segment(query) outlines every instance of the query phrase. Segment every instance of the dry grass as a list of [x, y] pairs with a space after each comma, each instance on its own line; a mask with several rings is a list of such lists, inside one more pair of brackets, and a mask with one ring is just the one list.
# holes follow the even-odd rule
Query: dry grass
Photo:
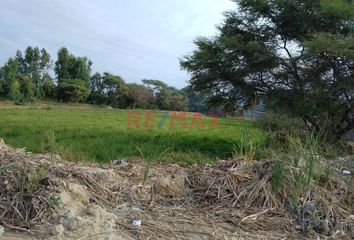
[[[299, 206], [289, 206], [289, 197], [287, 191], [274, 191], [272, 184], [272, 168], [274, 161], [244, 163], [244, 160], [221, 161], [213, 165], [202, 164], [184, 168], [170, 164], [152, 166], [146, 183], [144, 185], [144, 164], [138, 161], [122, 168], [105, 165], [100, 166], [96, 164], [87, 165], [70, 163], [62, 161], [56, 156], [53, 161], [52, 156], [27, 154], [23, 150], [10, 148], [0, 141], [0, 159], [1, 163], [0, 180], [1, 191], [0, 208], [0, 221], [6, 226], [21, 229], [39, 234], [34, 226], [52, 221], [52, 214], [60, 201], [56, 202], [50, 196], [63, 191], [68, 183], [75, 183], [84, 186], [90, 197], [95, 199], [93, 204], [97, 204], [117, 216], [117, 232], [121, 232], [134, 239], [288, 239], [299, 239], [329, 236], [346, 239], [354, 237], [353, 230], [354, 222], [352, 218], [353, 212], [349, 205], [353, 203], [354, 192], [352, 179], [344, 179], [339, 175], [333, 175], [330, 181], [324, 186], [312, 184], [307, 188]], [[17, 170], [30, 181], [35, 180], [39, 185], [31, 193], [22, 191], [16, 186]], [[302, 225], [308, 225], [319, 217], [328, 221], [329, 232], [324, 233], [314, 229], [297, 228]], [[97, 239], [100, 232], [82, 236], [79, 231], [77, 239]], [[48, 165], [45, 175], [35, 178], [31, 175], [38, 173], [37, 168]], [[310, 218], [305, 208], [314, 202], [316, 207]], [[135, 219], [142, 219], [142, 227], [137, 229], [130, 224]], [[287, 169], [290, 175], [296, 170]], [[162, 188], [161, 179], [165, 180]], [[140, 211], [132, 211], [136, 207]], [[173, 185], [169, 188], [169, 182]]]

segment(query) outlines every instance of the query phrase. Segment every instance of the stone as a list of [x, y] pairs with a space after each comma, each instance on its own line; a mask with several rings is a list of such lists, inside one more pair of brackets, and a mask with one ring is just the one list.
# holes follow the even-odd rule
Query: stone
[[90, 198], [89, 196], [89, 202], [92, 203], [98, 203], [98, 201], [95, 197], [91, 196]]
[[63, 225], [61, 224], [57, 224], [53, 226], [51, 230], [51, 234], [57, 236], [62, 236], [63, 232], [64, 234], [65, 229]]
[[351, 129], [351, 130], [347, 132], [342, 136], [341, 140], [347, 144], [352, 147], [354, 147], [354, 129]]
[[326, 235], [328, 234], [330, 230], [329, 228], [329, 224], [327, 220], [326, 219], [324, 220], [316, 220], [313, 224], [313, 229], [318, 232]]
[[120, 159], [122, 160], [114, 160], [113, 163], [114, 166], [118, 166], [123, 167], [128, 165], [128, 162], [124, 159]]
[[78, 229], [83, 225], [83, 221], [81, 217], [78, 216], [76, 217], [77, 216], [68, 218], [66, 222], [65, 221], [65, 226], [68, 230], [73, 231], [77, 230]]

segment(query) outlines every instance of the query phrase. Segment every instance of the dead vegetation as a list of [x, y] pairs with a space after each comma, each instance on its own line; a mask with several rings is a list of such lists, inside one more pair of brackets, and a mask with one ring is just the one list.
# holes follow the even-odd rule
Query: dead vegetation
[[[292, 239], [317, 238], [350, 239], [354, 237], [354, 221], [352, 205], [354, 201], [353, 176], [343, 176], [336, 171], [336, 166], [332, 167], [333, 174], [321, 184], [311, 181], [294, 202], [292, 192], [282, 188], [274, 189], [274, 167], [277, 161], [252, 162], [240, 160], [221, 161], [213, 165], [196, 165], [186, 168], [170, 164], [151, 166], [145, 183], [144, 164], [138, 161], [132, 162], [126, 166], [76, 164], [63, 161], [57, 156], [37, 155], [27, 153], [21, 149], [13, 149], [0, 141], [0, 222], [8, 229], [29, 233], [38, 238], [67, 239]], [[285, 169], [288, 179], [298, 176], [300, 170], [295, 168]], [[142, 220], [141, 227], [132, 225], [133, 220]]]

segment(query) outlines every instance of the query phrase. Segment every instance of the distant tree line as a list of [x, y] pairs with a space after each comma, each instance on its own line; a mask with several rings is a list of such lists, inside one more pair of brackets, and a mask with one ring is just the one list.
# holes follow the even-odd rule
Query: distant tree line
[[[154, 109], [184, 111], [188, 110], [190, 103], [187, 95], [192, 96], [192, 93], [185, 90], [180, 90], [170, 86], [159, 80], [142, 80], [142, 84], [132, 83], [127, 83], [119, 76], [107, 72], [101, 73], [96, 72], [92, 74], [92, 61], [85, 57], [79, 57], [72, 54], [65, 48], [59, 49], [57, 59], [54, 63], [46, 49], [40, 49], [37, 47], [27, 47], [23, 53], [19, 49], [15, 56], [9, 59], [0, 69], [0, 98], [23, 102], [41, 100], [55, 100], [63, 102], [76, 102], [96, 104], [109, 105], [115, 108], [131, 108]], [[54, 71], [55, 78], [50, 74]]]

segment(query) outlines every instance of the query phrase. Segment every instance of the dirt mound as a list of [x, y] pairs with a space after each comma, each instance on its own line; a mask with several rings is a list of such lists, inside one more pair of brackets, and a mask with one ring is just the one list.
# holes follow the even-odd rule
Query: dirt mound
[[0, 221], [7, 231], [20, 231], [33, 239], [287, 239], [299, 239], [319, 237], [327, 237], [349, 239], [354, 236], [353, 228], [354, 224], [353, 210], [346, 207], [353, 203], [353, 190], [349, 186], [354, 182], [347, 182], [338, 177], [332, 179], [329, 187], [310, 186], [301, 205], [295, 207], [290, 204], [285, 193], [274, 193], [271, 183], [272, 173], [271, 168], [272, 162], [254, 162], [248, 165], [242, 161], [221, 161], [214, 165], [196, 165], [189, 168], [184, 168], [170, 164], [163, 164], [152, 167], [149, 172], [148, 181], [144, 182], [145, 167], [141, 162], [133, 163], [123, 166], [69, 163], [61, 160], [59, 156], [52, 156], [27, 153], [22, 149], [13, 149], [0, 140]]

